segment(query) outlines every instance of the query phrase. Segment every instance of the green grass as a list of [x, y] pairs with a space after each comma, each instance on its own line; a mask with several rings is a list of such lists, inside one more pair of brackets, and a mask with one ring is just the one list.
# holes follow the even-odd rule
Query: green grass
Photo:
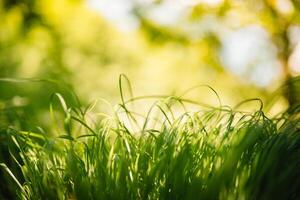
[[[18, 149], [18, 154], [10, 153], [22, 172], [22, 176], [19, 180], [5, 164], [1, 164], [2, 169], [8, 174], [17, 188], [17, 194], [20, 199], [143, 199], [282, 199], [300, 199], [300, 141], [299, 108], [294, 108], [293, 112], [284, 113], [272, 119], [267, 118], [262, 111], [262, 107], [253, 112], [244, 112], [224, 106], [212, 107], [179, 97], [168, 97], [159, 99], [149, 110], [147, 114], [142, 116], [130, 110], [130, 103], [146, 98], [133, 98], [125, 100], [121, 81], [120, 80], [121, 102], [110, 117], [100, 114], [99, 120], [90, 120], [89, 114], [95, 105], [91, 105], [85, 109], [78, 107], [68, 107], [61, 95], [57, 94], [53, 95], [50, 111], [54, 129], [50, 132], [26, 130], [21, 130], [11, 127], [7, 130], [12, 140]], [[54, 105], [55, 98], [59, 100], [64, 117], [59, 116], [57, 109]], [[196, 104], [202, 107], [195, 111], [187, 112], [187, 104]], [[175, 107], [184, 110], [179, 114], [175, 114]]]

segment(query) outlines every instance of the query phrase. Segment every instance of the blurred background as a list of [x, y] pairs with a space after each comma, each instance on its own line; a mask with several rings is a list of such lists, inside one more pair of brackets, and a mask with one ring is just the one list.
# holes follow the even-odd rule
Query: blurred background
[[[33, 118], [33, 123], [48, 121], [44, 111], [48, 110], [50, 97], [53, 92], [62, 92], [70, 105], [74, 99], [68, 90], [74, 90], [84, 104], [102, 96], [114, 104], [119, 102], [118, 77], [121, 73], [126, 74], [133, 84], [134, 96], [154, 94], [180, 94], [187, 89], [200, 84], [208, 84], [218, 92], [223, 104], [232, 106], [245, 99], [257, 97], [273, 105], [269, 113], [275, 113], [299, 101], [298, 93], [299, 87], [295, 78], [300, 72], [300, 1], [294, 0], [136, 0], [0, 0], [0, 92], [0, 107], [12, 121], [15, 115], [25, 111], [32, 114], [25, 119]], [[201, 89], [193, 92], [192, 97], [210, 104], [216, 103], [216, 97], [207, 89]], [[24, 78], [21, 80], [6, 80], [9, 78]], [[36, 79], [52, 80], [52, 83], [41, 81]], [[27, 77], [37, 81], [25, 81]]]
[[[114, 104], [120, 101], [118, 78], [122, 73], [127, 75], [133, 86], [134, 96], [158, 94], [171, 95], [180, 95], [187, 89], [200, 84], [210, 85], [218, 92], [223, 104], [233, 106], [244, 99], [253, 98], [260, 98], [264, 101], [267, 114], [271, 116], [289, 107], [296, 106], [300, 99], [300, 86], [298, 77], [300, 70], [300, 0], [294, 0], [89, 0], [0, 0], [0, 130], [1, 152], [0, 160], [15, 166], [9, 158], [8, 147], [11, 141], [6, 139], [8, 126], [16, 126], [27, 130], [37, 126], [49, 127], [49, 106], [51, 95], [55, 92], [61, 93], [69, 105], [76, 104], [76, 99], [70, 91], [75, 91], [83, 106], [100, 97]], [[210, 89], [204, 87], [193, 90], [186, 97], [213, 105], [217, 104], [217, 98]], [[10, 194], [2, 191], [13, 191], [4, 180], [1, 184], [1, 194], [7, 193], [4, 197], [10, 199]], [[0, 172], [1, 177], [6, 176]]]

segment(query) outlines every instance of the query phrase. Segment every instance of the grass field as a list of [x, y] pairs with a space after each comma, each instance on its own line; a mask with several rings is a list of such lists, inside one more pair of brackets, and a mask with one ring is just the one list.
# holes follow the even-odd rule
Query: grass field
[[[146, 114], [141, 115], [131, 110], [129, 104], [148, 97], [124, 99], [123, 90], [120, 83], [121, 103], [114, 108], [113, 114], [109, 115], [92, 112], [96, 104], [92, 104], [86, 108], [76, 107], [69, 107], [60, 94], [54, 94], [50, 106], [50, 112], [53, 128], [50, 132], [45, 132], [42, 128], [29, 130], [20, 130], [13, 127], [8, 127], [6, 133], [13, 143], [9, 148], [17, 148], [17, 151], [10, 150], [10, 155], [22, 175], [16, 175], [7, 163], [1, 163], [2, 170], [11, 181], [12, 187], [16, 187], [16, 194], [19, 199], [147, 199], [291, 199], [300, 199], [300, 131], [299, 106], [270, 119], [262, 112], [262, 106], [252, 113], [239, 110], [239, 106], [232, 108], [220, 105], [215, 107], [201, 104], [193, 101], [178, 97], [171, 97], [157, 98]], [[198, 110], [188, 111], [186, 106], [190, 104], [198, 105]], [[61, 112], [54, 106], [53, 101], [59, 102]], [[257, 101], [260, 106], [260, 101], [254, 99], [248, 101]], [[180, 113], [174, 109], [181, 108]]]

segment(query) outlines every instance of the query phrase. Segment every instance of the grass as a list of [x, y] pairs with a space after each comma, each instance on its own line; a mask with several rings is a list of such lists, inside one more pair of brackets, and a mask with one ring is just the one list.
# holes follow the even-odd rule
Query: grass
[[[179, 97], [166, 97], [158, 99], [151, 107], [148, 113], [141, 115], [131, 110], [129, 104], [150, 97], [132, 98], [125, 100], [121, 76], [120, 81], [121, 103], [115, 108], [115, 112], [109, 116], [102, 113], [97, 113], [100, 118], [96, 120], [90, 116], [95, 103], [84, 109], [77, 107], [69, 107], [60, 94], [54, 94], [51, 102], [50, 111], [54, 129], [46, 133], [41, 129], [26, 131], [10, 127], [7, 131], [18, 150], [18, 154], [10, 153], [22, 172], [22, 178], [15, 177], [12, 171], [2, 162], [1, 167], [10, 177], [17, 188], [17, 195], [19, 199], [146, 199], [286, 199], [300, 199], [300, 151], [299, 106], [272, 119], [267, 118], [262, 110], [262, 106], [254, 112], [244, 112], [224, 106], [213, 107]], [[196, 104], [202, 108], [192, 112], [187, 110], [187, 104]], [[60, 104], [63, 116], [58, 115], [57, 106], [53, 106], [56, 98]], [[174, 111], [180, 107], [183, 111], [179, 114]]]

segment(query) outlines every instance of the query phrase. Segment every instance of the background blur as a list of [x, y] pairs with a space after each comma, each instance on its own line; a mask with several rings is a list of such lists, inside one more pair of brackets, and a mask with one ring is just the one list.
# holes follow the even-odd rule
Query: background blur
[[[171, 95], [180, 95], [187, 89], [200, 84], [208, 84], [217, 91], [223, 103], [232, 106], [247, 98], [261, 98], [264, 102], [267, 115], [271, 116], [289, 107], [295, 106], [300, 100], [300, 80], [298, 76], [300, 72], [300, 0], [84, 0], [0, 0], [0, 162], [6, 163], [17, 177], [22, 177], [15, 161], [11, 159], [9, 150], [11, 142], [7, 127], [12, 126], [20, 129], [37, 131], [37, 127], [41, 125], [46, 132], [54, 126], [49, 119], [49, 107], [52, 93], [57, 92], [62, 94], [70, 106], [77, 103], [71, 91], [75, 92], [84, 106], [100, 97], [106, 99], [113, 105], [119, 102], [118, 77], [122, 73], [127, 75], [133, 86], [134, 96], [158, 94]], [[217, 105], [217, 98], [208, 88], [200, 87], [190, 92], [184, 97], [213, 105]], [[0, 199], [13, 199], [15, 193], [14, 184], [9, 176], [1, 170]], [[17, 150], [12, 144], [10, 152]], [[253, 106], [258, 109], [257, 103]]]
[[[122, 73], [126, 74], [133, 84], [134, 95], [165, 94], [180, 94], [187, 89], [199, 84], [208, 84], [216, 90], [224, 104], [233, 105], [247, 98], [259, 97], [266, 102], [276, 102], [270, 113], [274, 113], [298, 101], [297, 92], [299, 88], [293, 79], [300, 71], [300, 1], [294, 0], [166, 0], [0, 0], [0, 78], [26, 78], [49, 79], [57, 82], [56, 83], [13, 80], [0, 82], [0, 109], [4, 109], [9, 117], [9, 123], [14, 120], [14, 114], [31, 113], [24, 118], [36, 121], [47, 121], [45, 114], [49, 107], [50, 95], [55, 91], [62, 92], [71, 105], [72, 98], [66, 87], [74, 90], [84, 104], [102, 96], [114, 104], [119, 101], [118, 76]], [[190, 97], [215, 105], [216, 98], [211, 91], [202, 88], [193, 92]]]

